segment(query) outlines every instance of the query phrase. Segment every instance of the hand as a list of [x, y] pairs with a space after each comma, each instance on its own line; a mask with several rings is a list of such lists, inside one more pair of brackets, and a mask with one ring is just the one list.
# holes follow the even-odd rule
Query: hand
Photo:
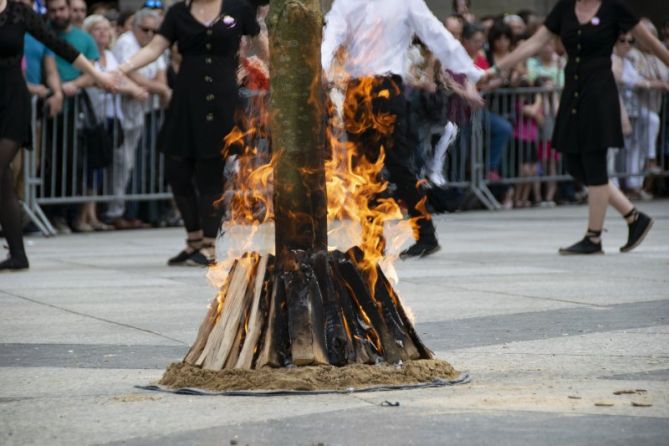
[[145, 89], [138, 87], [137, 87], [133, 89], [132, 93], [132, 97], [138, 101], [144, 102], [145, 101], [149, 98], [149, 94], [148, 93]]
[[43, 98], [47, 97], [50, 91], [45, 85], [41, 84], [34, 84], [30, 86], [30, 88], [31, 92], [41, 98]]
[[95, 81], [97, 85], [101, 88], [105, 89], [105, 90], [113, 92], [117, 90], [116, 80], [115, 76], [110, 73], [96, 72], [95, 77]]
[[62, 90], [64, 95], [68, 97], [70, 97], [74, 96], [79, 93], [80, 89], [74, 82], [70, 81], [62, 84]]
[[46, 100], [46, 106], [48, 107], [48, 111], [49, 117], [54, 117], [59, 114], [62, 110], [63, 104], [63, 97], [62, 93], [58, 92], [50, 97]]
[[466, 82], [463, 98], [473, 111], [481, 108], [486, 104], [484, 100], [476, 88], [476, 86], [470, 82]]

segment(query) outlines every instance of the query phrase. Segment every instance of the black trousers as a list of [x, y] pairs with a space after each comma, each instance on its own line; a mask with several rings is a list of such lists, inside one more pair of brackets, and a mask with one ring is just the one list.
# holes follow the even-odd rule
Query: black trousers
[[[405, 97], [402, 79], [398, 76], [378, 76], [372, 79], [355, 79], [350, 82], [346, 95], [345, 110], [345, 125], [349, 141], [356, 144], [360, 155], [373, 162], [377, 160], [382, 146], [385, 152], [385, 167], [389, 175], [389, 181], [397, 185], [395, 195], [404, 202], [411, 217], [422, 217], [427, 211], [418, 209], [420, 202], [426, 198], [425, 191], [417, 185], [417, 175], [413, 168], [412, 160], [418, 143], [411, 136], [409, 125], [409, 104]], [[424, 218], [419, 219], [419, 239], [434, 238], [435, 229], [429, 214]], [[373, 82], [371, 99], [360, 87], [371, 80]]]

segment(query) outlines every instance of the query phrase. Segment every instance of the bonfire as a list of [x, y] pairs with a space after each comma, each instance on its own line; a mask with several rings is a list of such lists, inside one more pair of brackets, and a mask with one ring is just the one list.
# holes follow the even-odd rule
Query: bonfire
[[[389, 184], [382, 179], [383, 154], [371, 161], [361, 154], [363, 149], [345, 141], [346, 131], [392, 131], [393, 116], [366, 114], [346, 117], [346, 106], [338, 110], [332, 101], [326, 101], [321, 77], [320, 54], [322, 18], [319, 0], [286, 1], [274, 0], [269, 15], [271, 60], [271, 98], [268, 111], [227, 136], [225, 150], [241, 153], [225, 231], [225, 257], [209, 270], [209, 278], [219, 290], [210, 305], [195, 340], [182, 363], [171, 365], [161, 383], [175, 387], [202, 387], [214, 389], [301, 389], [366, 387], [379, 384], [428, 382], [436, 378], [453, 378], [456, 374], [447, 362], [435, 360], [414, 329], [412, 318], [393, 287], [397, 275], [392, 266], [392, 256], [411, 235], [415, 221], [403, 220], [400, 206], [393, 198], [383, 198]], [[258, 166], [258, 150], [254, 143], [271, 128], [272, 158]], [[348, 92], [370, 101], [384, 92], [375, 93], [371, 79]]]

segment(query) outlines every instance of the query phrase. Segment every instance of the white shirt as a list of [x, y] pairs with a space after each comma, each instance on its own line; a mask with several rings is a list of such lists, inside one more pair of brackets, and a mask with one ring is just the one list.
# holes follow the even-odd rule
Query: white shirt
[[[120, 36], [112, 49], [114, 55], [119, 64], [122, 64], [136, 54], [141, 49], [140, 45], [132, 31], [127, 31]], [[137, 73], [151, 80], [155, 79], [158, 72], [166, 70], [166, 64], [163, 57], [160, 57], [155, 61], [138, 70]], [[150, 100], [143, 104], [144, 113], [160, 108], [159, 98], [153, 97], [153, 104]], [[132, 101], [138, 102], [133, 99]]]
[[[90, 98], [97, 117], [100, 119], [112, 118], [117, 117], [122, 123], [123, 119], [120, 104], [120, 95], [107, 92], [97, 87], [88, 87], [86, 90]], [[104, 67], [100, 64], [100, 59], [94, 62], [95, 68], [102, 72], [113, 72], [118, 66], [117, 61], [113, 54], [110, 50], [104, 50], [106, 63]]]
[[331, 10], [327, 15], [321, 52], [323, 70], [328, 74], [335, 55], [340, 46], [344, 47], [347, 55], [345, 65], [346, 72], [353, 77], [395, 74], [405, 77], [406, 73], [406, 59], [414, 34], [418, 36], [439, 60], [444, 68], [456, 73], [464, 74], [475, 84], [485, 72], [476, 67], [460, 43], [431, 12], [423, 0], [335, 0]]

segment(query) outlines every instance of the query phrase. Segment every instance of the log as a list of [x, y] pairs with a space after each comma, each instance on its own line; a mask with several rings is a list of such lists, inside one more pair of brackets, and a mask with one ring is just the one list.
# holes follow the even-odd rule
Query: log
[[329, 363], [333, 365], [342, 366], [346, 364], [356, 362], [356, 358], [355, 349], [352, 341], [347, 332], [339, 297], [333, 283], [334, 278], [332, 269], [328, 261], [328, 254], [324, 250], [313, 255], [311, 260], [320, 289], [323, 300], [323, 305], [325, 324], [325, 346], [328, 356]]
[[235, 260], [231, 267], [225, 282], [219, 291], [219, 296], [215, 297], [212, 301], [205, 317], [199, 328], [197, 336], [195, 341], [183, 361], [194, 366], [204, 348], [211, 332], [216, 323], [219, 313], [219, 297], [220, 295], [224, 299], [228, 290], [231, 278], [238, 262]]
[[396, 293], [393, 287], [381, 269], [379, 267], [378, 278], [378, 282], [385, 289], [392, 300], [404, 325], [406, 331], [412, 340], [420, 356], [420, 359], [430, 359], [434, 358], [434, 353], [430, 349], [426, 347], [418, 335], [412, 323], [408, 317], [399, 297]]
[[[308, 254], [303, 251], [291, 251], [286, 255], [287, 265], [291, 268], [285, 271], [283, 278], [285, 289], [289, 323], [288, 327], [291, 349], [291, 356], [294, 365], [298, 366], [328, 364], [324, 335], [325, 323], [323, 316], [323, 301], [317, 281]], [[294, 256], [291, 260], [288, 256]]]
[[261, 332], [263, 315], [261, 311], [261, 298], [266, 298], [267, 285], [269, 281], [267, 271], [267, 267], [270, 259], [270, 255], [264, 255], [260, 261], [256, 270], [254, 291], [250, 314], [248, 320], [248, 330], [241, 351], [234, 367], [244, 369], [250, 369], [252, 366], [252, 362], [255, 351]]
[[[388, 326], [398, 346], [404, 350], [410, 359], [420, 359], [420, 354], [407, 330], [397, 309], [398, 301], [392, 299], [386, 286], [387, 282], [380, 280], [380, 277], [386, 278], [381, 268], [377, 265], [375, 272], [377, 276], [374, 285], [374, 292], [371, 297], [373, 301], [382, 314], [384, 320]], [[359, 247], [353, 247], [347, 251], [346, 255], [355, 264], [361, 263], [364, 254]], [[362, 272], [361, 274], [367, 285], [371, 282], [369, 274]]]
[[221, 370], [236, 336], [240, 318], [243, 310], [244, 299], [251, 274], [255, 265], [254, 259], [247, 255], [239, 261], [233, 277], [217, 324], [212, 331], [200, 357], [196, 364], [201, 365], [206, 369], [215, 370]]
[[289, 352], [288, 325], [287, 313], [285, 297], [285, 290], [281, 273], [277, 271], [274, 275], [272, 287], [272, 292], [269, 307], [269, 312], [261, 352], [257, 358], [255, 367], [257, 369], [268, 366], [273, 367], [282, 367], [288, 365], [291, 361]]
[[409, 359], [408, 354], [397, 344], [391, 331], [378, 308], [373, 301], [365, 283], [359, 273], [356, 266], [345, 254], [335, 251], [333, 254], [337, 260], [335, 264], [349, 291], [359, 311], [363, 311], [367, 318], [378, 334], [383, 356], [386, 361], [394, 364], [400, 361], [405, 361]]

